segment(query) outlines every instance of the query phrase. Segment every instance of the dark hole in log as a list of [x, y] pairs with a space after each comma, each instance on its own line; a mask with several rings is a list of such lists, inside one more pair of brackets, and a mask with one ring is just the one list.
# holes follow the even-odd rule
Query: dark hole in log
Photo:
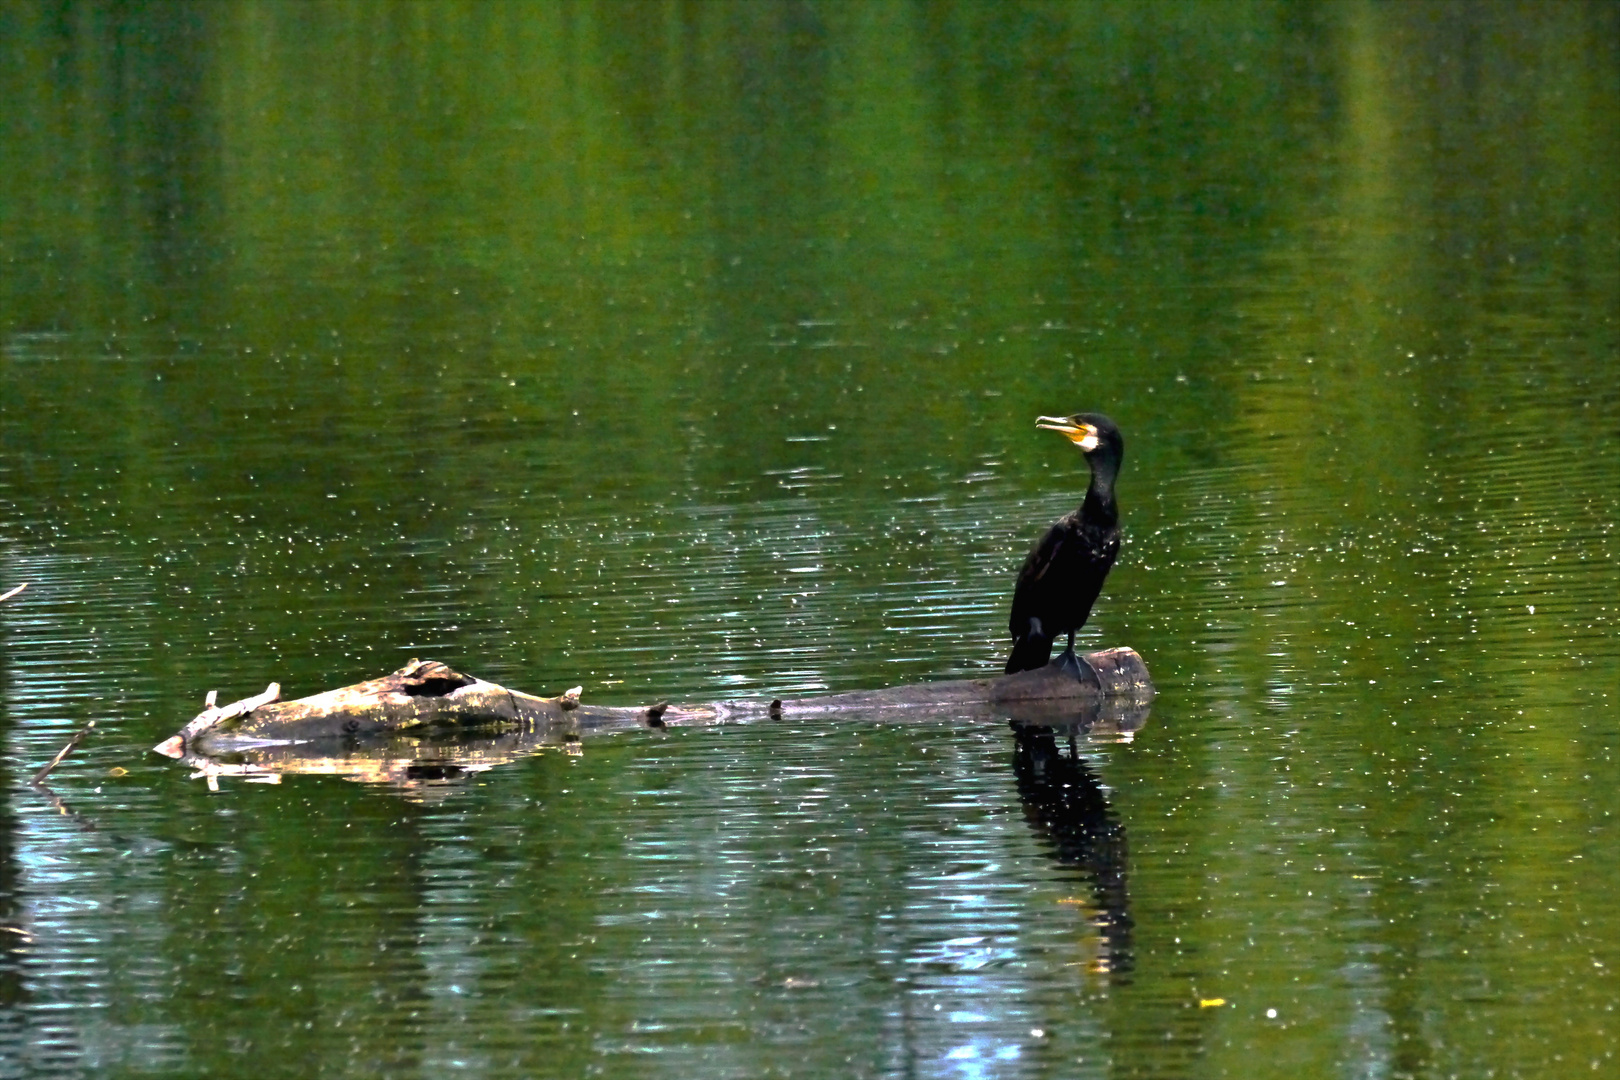
[[463, 775], [463, 768], [454, 764], [422, 763], [408, 766], [406, 770], [406, 778], [411, 779], [436, 780], [456, 779]]
[[439, 677], [406, 682], [403, 688], [407, 694], [414, 696], [442, 697], [461, 687], [471, 683], [472, 679], [450, 678]]
[[414, 696], [442, 697], [476, 681], [473, 677], [462, 674], [441, 663], [434, 661], [421, 662], [413, 660], [401, 673], [401, 688], [406, 694]]

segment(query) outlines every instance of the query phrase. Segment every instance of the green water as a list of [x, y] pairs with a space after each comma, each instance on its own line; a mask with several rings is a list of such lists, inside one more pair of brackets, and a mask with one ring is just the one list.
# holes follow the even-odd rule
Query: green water
[[[1620, 574], [1620, 23], [1612, 5], [652, 4], [51, 4], [3, 2], [0, 19], [0, 589], [30, 585], [0, 607], [0, 1076], [1565, 1077], [1618, 1075]], [[999, 671], [1013, 573], [1035, 534], [1079, 497], [1080, 461], [1033, 417], [1090, 409], [1114, 416], [1127, 436], [1121, 557], [1082, 641], [1136, 647], [1160, 692], [1135, 738], [1018, 748], [1004, 722], [863, 716], [606, 736], [436, 785], [291, 774], [276, 785], [204, 780], [147, 750], [220, 694], [315, 693], [429, 656], [520, 689], [622, 705], [851, 689]], [[89, 718], [99, 727], [37, 793], [27, 779]]]

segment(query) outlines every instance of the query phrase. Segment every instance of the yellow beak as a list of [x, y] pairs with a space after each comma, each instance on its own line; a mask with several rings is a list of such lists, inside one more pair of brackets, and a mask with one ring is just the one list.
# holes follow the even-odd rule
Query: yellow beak
[[1098, 430], [1092, 425], [1083, 423], [1077, 424], [1064, 417], [1050, 417], [1042, 416], [1037, 418], [1036, 428], [1056, 431], [1062, 434], [1086, 452], [1095, 449], [1099, 442]]

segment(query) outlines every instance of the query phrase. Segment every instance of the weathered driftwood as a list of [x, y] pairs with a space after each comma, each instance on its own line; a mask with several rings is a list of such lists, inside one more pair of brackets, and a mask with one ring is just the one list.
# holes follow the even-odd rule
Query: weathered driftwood
[[881, 690], [764, 701], [740, 701], [672, 706], [661, 702], [647, 707], [607, 707], [580, 703], [580, 687], [554, 697], [537, 697], [465, 675], [435, 661], [415, 661], [385, 677], [283, 703], [275, 683], [261, 695], [217, 708], [210, 693], [206, 709], [155, 751], [177, 759], [196, 752], [230, 751], [271, 742], [296, 742], [452, 731], [578, 732], [627, 727], [711, 724], [736, 719], [865, 710], [992, 705], [1058, 705], [1111, 698], [1151, 698], [1152, 688], [1144, 663], [1133, 650], [1118, 647], [1085, 655], [1080, 679], [1054, 666], [999, 678], [914, 684]]
[[185, 745], [203, 733], [215, 729], [228, 730], [228, 721], [247, 715], [280, 699], [280, 684], [272, 682], [262, 694], [232, 703], [223, 707], [216, 707], [217, 691], [209, 691], [205, 698], [205, 709], [169, 740], [154, 749], [161, 753], [167, 753], [164, 748], [172, 745]]
[[[582, 731], [566, 723], [506, 731], [409, 730], [294, 742], [220, 736], [181, 750], [177, 759], [216, 790], [222, 779], [278, 784], [285, 775], [314, 774], [391, 787], [415, 801], [439, 800], [491, 768], [545, 752], [583, 753]], [[992, 703], [986, 697], [964, 703], [841, 706], [836, 715], [838, 722], [871, 720], [944, 721], [954, 724], [1010, 722], [1021, 742], [1051, 743], [1057, 734], [1067, 734], [1071, 748], [1079, 738], [1091, 743], [1129, 740], [1148, 720], [1151, 696], [1096, 697]], [[593, 721], [589, 733], [601, 734], [616, 728], [785, 723], [806, 711], [789, 708], [788, 717], [760, 702], [751, 708], [731, 710], [665, 710], [672, 723], [653, 722], [644, 710], [619, 710], [634, 716]]]

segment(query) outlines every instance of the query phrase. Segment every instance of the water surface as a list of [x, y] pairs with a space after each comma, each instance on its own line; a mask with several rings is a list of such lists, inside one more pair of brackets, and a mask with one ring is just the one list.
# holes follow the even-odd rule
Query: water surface
[[[0, 610], [0, 1075], [1400, 1077], [1609, 1075], [1616, 1065], [1617, 523], [1620, 519], [1620, 199], [1613, 180], [1620, 73], [1612, 8], [1017, 5], [202, 5], [5, 5], [0, 179], [0, 588], [31, 583]], [[1125, 429], [1124, 552], [1082, 640], [1139, 650], [1160, 692], [1134, 738], [1016, 739], [1005, 718], [851, 716], [602, 737], [461, 778], [404, 787], [318, 776], [209, 785], [146, 751], [198, 711], [206, 691], [315, 693], [429, 656], [520, 689], [625, 704], [845, 690], [998, 671], [1012, 577], [1030, 541], [1080, 494], [1080, 462], [1034, 416], [1101, 409]], [[89, 718], [99, 727], [39, 793], [26, 780]]]

